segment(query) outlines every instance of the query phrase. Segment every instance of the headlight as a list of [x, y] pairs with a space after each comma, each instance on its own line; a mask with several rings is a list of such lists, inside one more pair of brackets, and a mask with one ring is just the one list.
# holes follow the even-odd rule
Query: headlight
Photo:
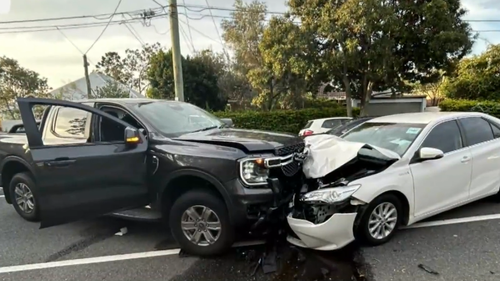
[[321, 189], [307, 193], [301, 198], [301, 201], [306, 202], [314, 203], [314, 202], [327, 204], [331, 204], [343, 201], [347, 199], [359, 189], [362, 185], [348, 185], [350, 186], [345, 186], [330, 188]]
[[267, 184], [267, 179], [269, 175], [269, 170], [264, 167], [262, 158], [249, 158], [247, 159], [243, 159], [240, 163], [240, 176], [244, 183], [248, 185], [258, 185]]

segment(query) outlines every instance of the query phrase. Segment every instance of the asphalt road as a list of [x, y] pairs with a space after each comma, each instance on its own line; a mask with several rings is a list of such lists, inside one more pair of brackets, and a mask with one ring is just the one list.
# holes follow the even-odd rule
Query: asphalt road
[[[154, 224], [132, 222], [111, 218], [102, 218], [39, 230], [37, 224], [24, 221], [15, 213], [14, 209], [0, 197], [0, 280], [18, 281], [59, 280], [84, 281], [91, 280], [170, 280], [174, 281], [221, 280], [232, 280], [239, 281], [254, 280], [265, 281], [352, 280], [354, 251], [350, 248], [340, 252], [321, 253], [309, 252], [299, 252], [283, 244], [278, 249], [280, 256], [277, 273], [265, 274], [260, 269], [252, 276], [256, 261], [263, 250], [263, 246], [236, 248], [224, 257], [208, 259], [180, 256], [176, 253], [153, 257], [137, 258], [130, 254], [142, 253], [147, 255], [178, 248], [165, 227]], [[411, 280], [451, 280], [455, 281], [482, 280], [500, 280], [500, 243], [500, 220], [484, 220], [484, 221], [402, 230], [390, 243], [378, 247], [361, 249], [357, 259], [360, 263], [361, 273], [371, 281]], [[488, 199], [430, 219], [435, 221], [500, 213], [500, 204]], [[88, 258], [99, 258], [114, 256], [106, 261], [96, 261], [86, 264]], [[439, 274], [431, 274], [418, 267], [420, 263]], [[124, 236], [115, 235], [122, 227], [127, 227], [128, 231]], [[30, 264], [40, 264], [42, 268], [30, 270]], [[69, 265], [61, 266], [61, 261], [69, 261]], [[52, 268], [44, 268], [46, 264], [57, 266]], [[22, 266], [16, 269], [11, 266]]]

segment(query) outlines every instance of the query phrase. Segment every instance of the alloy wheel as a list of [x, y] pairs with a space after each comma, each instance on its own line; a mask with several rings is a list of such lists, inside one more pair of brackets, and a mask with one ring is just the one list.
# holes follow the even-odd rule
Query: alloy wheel
[[199, 205], [195, 205], [184, 211], [181, 220], [181, 228], [186, 238], [194, 244], [201, 246], [209, 246], [217, 242], [221, 234], [221, 221], [215, 212], [211, 209], [205, 206]]
[[35, 202], [33, 194], [30, 188], [24, 183], [17, 183], [14, 189], [16, 203], [21, 211], [27, 214], [30, 214], [34, 212], [35, 208]]
[[387, 237], [395, 230], [397, 223], [398, 218], [398, 214], [397, 209], [395, 205], [389, 202], [384, 202], [375, 207], [371, 214], [369, 218], [368, 225], [368, 229], [371, 236], [377, 240], [381, 240]]

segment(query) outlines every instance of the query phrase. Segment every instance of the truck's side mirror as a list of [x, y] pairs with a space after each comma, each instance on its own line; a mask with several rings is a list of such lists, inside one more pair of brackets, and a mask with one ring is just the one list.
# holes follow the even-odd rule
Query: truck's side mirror
[[132, 146], [136, 145], [141, 142], [140, 134], [138, 130], [135, 129], [130, 127], [127, 127], [126, 126], [124, 135], [125, 139], [125, 143], [128, 145]]
[[226, 127], [233, 127], [234, 125], [234, 124], [231, 118], [221, 118], [220, 120], [228, 126]]

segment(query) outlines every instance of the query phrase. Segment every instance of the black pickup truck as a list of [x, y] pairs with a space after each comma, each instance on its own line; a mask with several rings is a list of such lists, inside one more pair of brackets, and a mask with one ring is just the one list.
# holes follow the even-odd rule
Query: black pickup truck
[[[233, 244], [236, 232], [256, 225], [276, 202], [276, 190], [270, 187], [270, 168], [290, 163], [292, 153], [303, 149], [304, 142], [296, 136], [277, 133], [229, 128], [226, 122], [191, 104], [175, 101], [144, 99], [99, 99], [74, 102], [47, 99], [21, 98], [17, 100], [26, 134], [0, 134], [0, 163], [1, 183], [4, 188], [5, 198], [23, 218], [29, 221], [40, 221], [42, 228], [103, 215], [113, 215], [137, 219], [164, 220], [169, 224], [175, 238], [185, 251], [198, 255], [211, 255], [221, 253]], [[35, 105], [47, 106], [39, 126], [32, 110]]]

